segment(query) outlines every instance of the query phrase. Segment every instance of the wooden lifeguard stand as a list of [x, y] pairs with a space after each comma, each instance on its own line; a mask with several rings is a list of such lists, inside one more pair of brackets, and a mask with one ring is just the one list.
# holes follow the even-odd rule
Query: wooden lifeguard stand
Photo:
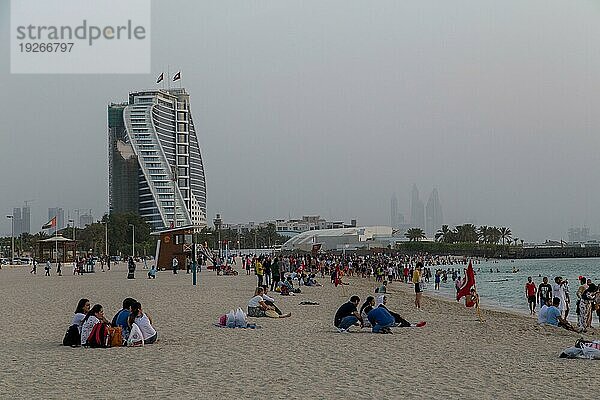
[[194, 259], [193, 252], [193, 233], [201, 231], [199, 226], [188, 226], [172, 228], [161, 231], [153, 232], [152, 235], [158, 235], [159, 239], [157, 243], [155, 259], [155, 265], [157, 270], [168, 270], [172, 269], [172, 261], [175, 257], [178, 261], [178, 269], [186, 269], [186, 262], [190, 262]]

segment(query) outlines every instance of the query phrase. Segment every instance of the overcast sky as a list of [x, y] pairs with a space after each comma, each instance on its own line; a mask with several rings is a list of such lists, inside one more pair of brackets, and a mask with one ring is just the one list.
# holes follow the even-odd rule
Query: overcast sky
[[[8, 0], [0, 0], [0, 183], [0, 209], [6, 214], [31, 199], [33, 231], [47, 220], [47, 207], [91, 209], [97, 219], [107, 208], [107, 139], [106, 107], [109, 102], [126, 100], [129, 91], [153, 88], [160, 71], [182, 72], [183, 84], [191, 94], [191, 106], [205, 164], [209, 221], [218, 211], [228, 223], [316, 215], [348, 222], [355, 217], [360, 225], [389, 224], [391, 195], [396, 192], [400, 210], [408, 218], [412, 183], [417, 184], [425, 203], [433, 187], [438, 187], [445, 223], [507, 226], [526, 242], [565, 237], [568, 227], [585, 225], [600, 234], [600, 166], [600, 2], [592, 0], [562, 1], [545, 0], [333, 1], [152, 1], [152, 75], [10, 75]], [[0, 231], [10, 235], [10, 221], [2, 216]]]

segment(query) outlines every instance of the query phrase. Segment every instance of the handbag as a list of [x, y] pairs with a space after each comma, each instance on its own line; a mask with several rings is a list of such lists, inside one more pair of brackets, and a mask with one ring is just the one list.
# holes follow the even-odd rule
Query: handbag
[[119, 327], [109, 327], [110, 337], [110, 343], [111, 347], [119, 347], [123, 346], [123, 344], [122, 327], [118, 326]]

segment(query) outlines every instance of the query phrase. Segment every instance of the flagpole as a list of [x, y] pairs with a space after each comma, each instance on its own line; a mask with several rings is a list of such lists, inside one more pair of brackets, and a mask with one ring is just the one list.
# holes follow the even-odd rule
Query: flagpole
[[168, 64], [167, 71], [167, 90], [170, 90], [170, 79], [171, 81], [170, 72], [170, 67]]

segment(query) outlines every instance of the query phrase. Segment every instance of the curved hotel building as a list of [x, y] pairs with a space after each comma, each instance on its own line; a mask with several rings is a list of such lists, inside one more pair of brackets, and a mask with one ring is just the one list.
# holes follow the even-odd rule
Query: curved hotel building
[[203, 163], [199, 143], [190, 109], [189, 95], [184, 88], [142, 91], [130, 93], [128, 102], [108, 105], [109, 199], [111, 213], [134, 212], [145, 218], [155, 231], [171, 227], [195, 225], [201, 227], [206, 226], [206, 187]]

